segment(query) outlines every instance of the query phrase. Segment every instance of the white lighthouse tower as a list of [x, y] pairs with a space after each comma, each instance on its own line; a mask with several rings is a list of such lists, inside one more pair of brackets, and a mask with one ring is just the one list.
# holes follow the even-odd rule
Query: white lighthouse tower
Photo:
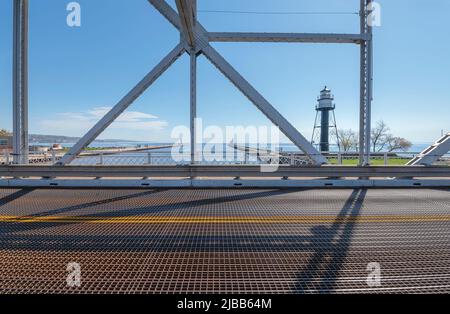
[[334, 97], [331, 93], [331, 90], [326, 87], [320, 92], [320, 95], [317, 100], [319, 102], [316, 106], [316, 115], [312, 138], [312, 145], [318, 145], [321, 152], [330, 152], [330, 129], [332, 130], [332, 134], [336, 138], [336, 142], [339, 152], [340, 150], [340, 145], [338, 137], [336, 120], [334, 111], [335, 107], [334, 101]]

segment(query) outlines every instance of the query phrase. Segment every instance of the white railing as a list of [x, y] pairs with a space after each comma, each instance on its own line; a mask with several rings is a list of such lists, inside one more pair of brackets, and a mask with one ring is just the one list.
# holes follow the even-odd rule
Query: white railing
[[[377, 152], [371, 154], [370, 160], [372, 165], [404, 165], [413, 158], [422, 152]], [[322, 152], [327, 158], [329, 164], [342, 165], [356, 165], [359, 160], [359, 152]], [[436, 164], [441, 165], [450, 165], [450, 151], [449, 154], [442, 156]], [[283, 151], [282, 154], [287, 155], [297, 155], [302, 153], [290, 151]]]
[[[99, 152], [94, 155], [77, 157], [70, 165], [185, 165], [190, 164], [190, 152], [179, 153], [174, 157], [170, 151], [162, 152], [147, 152], [123, 153], [112, 154]], [[249, 165], [266, 164], [272, 159], [271, 156], [258, 156], [238, 151], [234, 152], [226, 151], [215, 153], [210, 153], [202, 154], [200, 159], [195, 162], [199, 164], [212, 165]], [[371, 163], [374, 165], [404, 165], [421, 152], [381, 152], [371, 155]], [[328, 153], [324, 153], [330, 165], [357, 165], [360, 155], [356, 152], [341, 153], [332, 152]], [[62, 154], [52, 151], [43, 154], [35, 153], [30, 153], [30, 163], [34, 164], [51, 165], [61, 158]], [[305, 161], [305, 156], [301, 152], [289, 151], [283, 151], [278, 154], [281, 164], [296, 166], [302, 165], [301, 161]], [[0, 164], [7, 165], [12, 164], [13, 160], [12, 155], [7, 152], [0, 155]], [[450, 154], [446, 154], [435, 164], [440, 165], [450, 165]]]
[[[186, 152], [174, 155], [169, 152], [142, 152], [140, 153], [106, 154], [99, 153], [98, 155], [92, 156], [83, 156], [78, 158], [71, 162], [71, 165], [187, 165], [191, 163], [190, 159], [191, 157], [190, 152]], [[199, 164], [220, 165], [256, 165], [262, 162], [255, 157], [245, 154], [232, 154], [224, 152], [219, 153], [202, 154], [201, 159], [195, 162]]]

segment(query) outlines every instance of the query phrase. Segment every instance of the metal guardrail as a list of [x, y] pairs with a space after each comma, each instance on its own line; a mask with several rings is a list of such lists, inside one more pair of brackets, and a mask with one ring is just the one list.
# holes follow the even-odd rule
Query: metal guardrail
[[277, 168], [267, 168], [258, 165], [210, 166], [200, 165], [178, 166], [150, 165], [144, 166], [31, 166], [0, 166], [0, 177], [68, 177], [72, 178], [83, 177], [127, 177], [131, 178], [154, 177], [255, 177], [263, 178], [272, 177], [309, 177], [313, 178], [342, 177], [439, 177], [450, 178], [450, 167], [440, 166], [422, 167], [424, 166], [383, 166], [361, 167], [337, 166], [305, 167], [295, 167], [282, 165]]
[[[181, 161], [174, 160], [170, 152], [153, 152], [149, 153], [129, 154], [105, 155], [99, 154], [98, 156], [80, 157], [73, 161], [70, 165], [145, 165], [149, 164], [158, 165], [186, 165], [190, 164], [190, 153], [188, 152], [178, 156], [183, 156]], [[224, 152], [218, 155], [210, 154], [204, 154], [202, 160], [197, 163], [213, 165], [255, 165], [268, 163], [266, 159], [279, 159], [279, 163], [294, 166], [300, 166], [305, 157], [300, 152], [283, 152], [283, 155], [277, 156], [259, 156], [242, 152], [238, 152], [236, 155], [232, 154], [232, 158]], [[380, 153], [372, 156], [370, 160], [377, 165], [404, 165], [419, 153]], [[330, 164], [335, 165], [344, 165], [355, 161], [355, 165], [359, 158], [357, 154], [331, 153], [326, 155]], [[450, 165], [450, 156], [439, 159], [438, 164], [446, 164]]]
[[[179, 155], [183, 160], [175, 160], [170, 152], [157, 152], [119, 153], [113, 154], [100, 152], [90, 155], [80, 156], [71, 163], [71, 165], [158, 165], [190, 165], [190, 152], [185, 152]], [[234, 153], [224, 151], [218, 154], [203, 154], [202, 159], [198, 164], [213, 165], [256, 165], [268, 163], [266, 158], [252, 154], [237, 151]], [[418, 152], [403, 152], [391, 153], [383, 152], [372, 155], [370, 161], [376, 166], [385, 165], [399, 166], [404, 165], [413, 158], [419, 154]], [[334, 153], [324, 153], [328, 160], [329, 165], [357, 165], [359, 158], [357, 153]], [[30, 154], [30, 164], [51, 165], [58, 161], [63, 156], [53, 153], [46, 154]], [[298, 161], [304, 157], [301, 152], [282, 151], [282, 158], [278, 158], [280, 164], [295, 166], [302, 166]], [[450, 155], [446, 155], [433, 164], [436, 165], [446, 165], [450, 166]], [[10, 155], [0, 156], [0, 164], [8, 165], [12, 163], [12, 159]]]
[[[412, 159], [420, 154], [420, 152], [379, 152], [371, 154], [370, 159], [371, 163], [378, 165], [405, 165]], [[344, 165], [350, 162], [357, 161], [359, 160], [359, 154], [356, 152], [347, 152], [343, 153], [335, 152], [324, 152], [324, 154], [328, 160], [328, 163], [334, 165]], [[442, 157], [434, 164], [439, 165], [450, 165], [450, 153], [440, 157]], [[281, 153], [289, 156], [290, 155], [295, 155], [299, 152], [284, 151]]]
[[[29, 164], [46, 164], [50, 165], [53, 164], [62, 158], [63, 154], [55, 152], [56, 151], [50, 151], [46, 153], [29, 152]], [[0, 164], [3, 165], [8, 165], [13, 163], [14, 154], [7, 152], [8, 153], [1, 154], [0, 157]]]
[[[144, 152], [140, 153], [129, 153], [110, 155], [100, 153], [95, 156], [83, 156], [78, 158], [71, 162], [71, 165], [189, 165], [191, 156], [189, 152], [180, 153], [175, 156], [170, 153], [172, 152]], [[197, 163], [212, 165], [257, 165], [263, 163], [258, 158], [242, 153], [233, 153], [222, 152], [215, 154], [202, 154], [202, 159]]]

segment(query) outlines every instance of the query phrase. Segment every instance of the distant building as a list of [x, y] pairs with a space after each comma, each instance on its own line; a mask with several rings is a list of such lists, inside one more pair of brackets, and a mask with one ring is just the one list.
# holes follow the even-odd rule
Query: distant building
[[64, 149], [61, 144], [53, 144], [50, 149], [51, 151], [55, 151], [62, 150]]
[[6, 135], [1, 135], [0, 138], [0, 153], [4, 153], [7, 152], [11, 153], [12, 151], [12, 136]]
[[47, 153], [50, 149], [51, 148], [47, 146], [33, 145], [31, 146], [30, 147], [30, 152], [39, 153]]
[[5, 146], [12, 146], [12, 136], [0, 136], [0, 146], [4, 147]]

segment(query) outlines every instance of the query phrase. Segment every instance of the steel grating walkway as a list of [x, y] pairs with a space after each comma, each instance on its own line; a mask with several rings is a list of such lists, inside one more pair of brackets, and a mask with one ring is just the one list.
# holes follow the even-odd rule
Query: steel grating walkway
[[[0, 293], [307, 293], [328, 292], [339, 293], [372, 292], [395, 293], [421, 293], [450, 292], [450, 189], [351, 189], [310, 190], [306, 189], [284, 190], [233, 189], [209, 190], [114, 190], [0, 189]], [[71, 261], [81, 265], [81, 287], [69, 287], [66, 282], [67, 266]], [[381, 286], [368, 286], [368, 264], [376, 262], [381, 266]]]

